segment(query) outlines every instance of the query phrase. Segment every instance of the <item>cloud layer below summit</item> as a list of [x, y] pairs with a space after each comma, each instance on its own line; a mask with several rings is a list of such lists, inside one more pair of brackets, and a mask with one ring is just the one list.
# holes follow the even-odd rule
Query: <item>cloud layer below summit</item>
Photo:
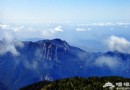
[[127, 22], [124, 22], [120, 23], [101, 23], [83, 24], [62, 24], [52, 24], [34, 25], [22, 25], [4, 24], [0, 23], [0, 34], [1, 32], [0, 40], [2, 40], [7, 32], [9, 34], [14, 37], [13, 38], [24, 41], [27, 40], [33, 40], [35, 41], [41, 39], [48, 39], [59, 38], [65, 40], [69, 43], [71, 44], [87, 51], [101, 51], [116, 50], [127, 53], [130, 53], [129, 49], [130, 39], [129, 33], [130, 33], [129, 28], [130, 30], [130, 24]]

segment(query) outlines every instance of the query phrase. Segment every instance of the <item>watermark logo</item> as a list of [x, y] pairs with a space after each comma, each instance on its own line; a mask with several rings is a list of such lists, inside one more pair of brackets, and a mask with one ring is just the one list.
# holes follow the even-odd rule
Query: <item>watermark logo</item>
[[[109, 88], [109, 90], [113, 90], [114, 89], [114, 90], [116, 89], [116, 90], [130, 90], [130, 83], [129, 82], [117, 82], [113, 85], [111, 82], [108, 82], [103, 85], [103, 88]], [[114, 89], [114, 88], [116, 88]]]
[[117, 82], [116, 85], [117, 86], [116, 90], [130, 90], [130, 83], [128, 82]]
[[104, 84], [103, 87], [104, 88], [109, 87], [109, 90], [113, 90], [114, 86], [115, 87], [111, 82], [108, 82]]

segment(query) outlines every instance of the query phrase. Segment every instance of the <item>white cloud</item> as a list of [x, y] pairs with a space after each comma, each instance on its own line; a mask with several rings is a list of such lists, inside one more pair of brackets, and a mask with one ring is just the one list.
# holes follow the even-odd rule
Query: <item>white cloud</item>
[[12, 31], [16, 32], [21, 30], [25, 30], [26, 29], [25, 26], [16, 26], [12, 25], [0, 24], [0, 28], [3, 30], [8, 30], [14, 32]]
[[126, 26], [130, 25], [130, 23], [124, 22], [111, 23], [111, 22], [104, 23], [100, 22], [102, 23], [97, 23], [85, 24], [80, 24], [76, 26]]
[[0, 28], [4, 29], [8, 29], [9, 27], [9, 25], [4, 24], [0, 24]]
[[130, 23], [119, 22], [115, 23], [120, 26], [125, 26], [130, 25]]
[[55, 34], [56, 34], [60, 31], [55, 31], [54, 29], [50, 29], [48, 30], [43, 30], [42, 33], [42, 37], [47, 38], [53, 38], [51, 37], [55, 36]]
[[94, 23], [91, 25], [96, 26], [113, 26], [115, 24], [109, 23]]
[[57, 32], [63, 32], [62, 26], [58, 26], [53, 29]]
[[108, 22], [109, 23], [97, 23], [85, 24], [80, 24], [77, 26], [114, 26], [116, 24], [112, 23]]
[[43, 30], [42, 33], [43, 37], [49, 38], [55, 36], [56, 34], [64, 31], [62, 28], [62, 26], [58, 26], [54, 27], [54, 29]]
[[12, 30], [16, 32], [22, 30], [26, 29], [25, 28], [24, 26], [18, 26], [20, 27], [15, 27], [11, 28]]
[[91, 28], [77, 28], [76, 31], [91, 31], [93, 29]]
[[130, 41], [129, 41], [122, 37], [114, 36], [110, 36], [106, 41], [107, 45], [110, 50], [117, 50], [124, 53], [130, 53]]
[[4, 33], [3, 37], [4, 36], [3, 38], [2, 36], [3, 40], [2, 38], [2, 43], [0, 43], [0, 49], [1, 47], [0, 54], [0, 55], [7, 54], [5, 53], [10, 52], [12, 55], [17, 56], [21, 54], [17, 51], [16, 47], [23, 47], [23, 43], [14, 39], [14, 37], [9, 33]]
[[[52, 38], [58, 33], [60, 33], [64, 31], [62, 28], [63, 27], [59, 25], [54, 27], [53, 28], [46, 25], [41, 27], [37, 26], [30, 26], [16, 25], [12, 25], [0, 24], [0, 31], [1, 35], [2, 35], [2, 32], [3, 33], [7, 33], [8, 32], [13, 33], [14, 38], [20, 39], [21, 40], [25, 40], [31, 38]], [[0, 40], [1, 38], [2, 36], [1, 37], [0, 35]]]
[[106, 56], [102, 56], [98, 58], [97, 58], [94, 63], [94, 65], [101, 67], [107, 66], [108, 67], [111, 69], [115, 69], [119, 67], [120, 65], [120, 63], [118, 59], [112, 57]]
[[82, 28], [77, 28], [76, 31], [86, 31], [86, 29]]

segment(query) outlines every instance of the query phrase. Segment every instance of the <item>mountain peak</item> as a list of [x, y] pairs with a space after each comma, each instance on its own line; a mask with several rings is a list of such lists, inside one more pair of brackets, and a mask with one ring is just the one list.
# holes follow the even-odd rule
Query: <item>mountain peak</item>
[[42, 44], [46, 43], [57, 46], [64, 47], [65, 47], [69, 45], [66, 41], [56, 38], [57, 39], [47, 40], [43, 40], [37, 41], [37, 43]]
[[67, 46], [69, 44], [65, 41], [57, 38], [50, 41], [54, 44], [62, 45], [63, 46]]
[[63, 42], [64, 41], [58, 38], [54, 38], [56, 39], [53, 39], [53, 41]]

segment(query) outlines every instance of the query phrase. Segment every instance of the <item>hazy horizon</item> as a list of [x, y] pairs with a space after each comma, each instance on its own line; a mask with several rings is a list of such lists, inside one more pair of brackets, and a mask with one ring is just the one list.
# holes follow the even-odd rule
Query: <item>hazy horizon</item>
[[130, 1], [128, 0], [95, 0], [77, 0], [73, 1], [67, 0], [38, 0], [40, 1], [32, 0], [2, 0], [0, 4], [0, 32], [1, 34], [0, 39], [1, 39], [5, 37], [16, 38], [19, 40], [24, 40], [24, 41], [28, 40], [49, 39], [59, 38], [66, 41], [72, 45], [76, 46], [83, 49], [87, 51], [99, 51], [114, 50], [125, 51], [130, 45], [130, 35], [129, 37], [130, 30], [129, 32], [130, 26]]

